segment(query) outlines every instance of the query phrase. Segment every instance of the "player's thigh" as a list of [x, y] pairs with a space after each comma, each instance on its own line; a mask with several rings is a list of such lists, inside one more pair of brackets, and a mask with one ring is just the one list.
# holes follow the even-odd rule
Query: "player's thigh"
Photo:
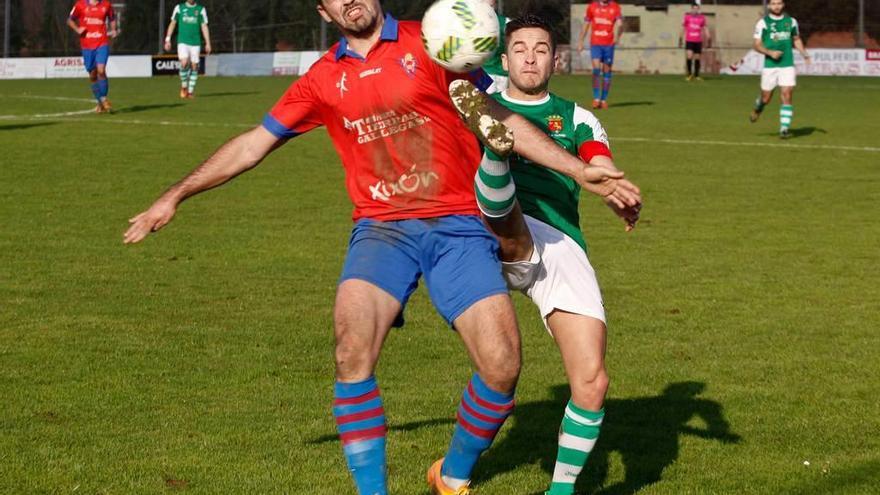
[[787, 67], [779, 70], [778, 84], [782, 89], [783, 92], [788, 91], [789, 95], [797, 83], [796, 69], [793, 67]]
[[110, 51], [109, 49], [109, 45], [104, 45], [96, 50], [95, 58], [95, 62], [100, 71], [103, 72], [109, 60]]
[[348, 279], [341, 283], [337, 289], [334, 311], [334, 333], [338, 347], [337, 354], [342, 360], [350, 359], [352, 355], [366, 356], [370, 371], [377, 360], [387, 334], [401, 311], [402, 305], [394, 296], [370, 282], [358, 279]]
[[97, 55], [96, 50], [87, 49], [83, 49], [82, 54], [83, 62], [85, 71], [91, 75], [96, 69], [97, 63]]
[[761, 73], [761, 80], [760, 87], [763, 92], [768, 92], [772, 93], [775, 88], [779, 85], [779, 70], [776, 68], [764, 68]]
[[608, 377], [605, 368], [605, 355], [607, 335], [606, 326], [603, 321], [589, 316], [554, 310], [547, 319], [561, 355], [565, 371], [577, 403], [583, 406], [594, 408], [600, 407], [608, 384]]
[[537, 306], [547, 329], [551, 331], [548, 318], [555, 310], [590, 317], [605, 322], [605, 314], [600, 287], [594, 270], [583, 248], [569, 236], [549, 225], [526, 215], [526, 221], [541, 259], [541, 266], [534, 282], [524, 292]]
[[190, 62], [190, 55], [189, 46], [182, 43], [178, 43], [177, 50], [178, 58], [182, 67], [187, 67]]
[[686, 57], [689, 59], [693, 59], [694, 55], [694, 53], [692, 50], [688, 49], [687, 51], [686, 49]]
[[[368, 283], [392, 297], [399, 304], [398, 313], [402, 312], [409, 298], [417, 287], [420, 274], [418, 244], [407, 230], [405, 222], [379, 222], [365, 219], [357, 222], [353, 228], [339, 283], [340, 289], [348, 280], [357, 280]], [[394, 326], [403, 326], [402, 315], [397, 319]], [[337, 299], [338, 303], [346, 301]], [[385, 318], [384, 313], [379, 319]]]
[[194, 66], [198, 66], [200, 62], [200, 57], [201, 45], [189, 45], [188, 48], [188, 55], [189, 59]]
[[421, 250], [420, 267], [433, 304], [442, 317], [451, 325], [472, 305], [488, 297], [499, 294], [507, 294], [507, 287], [501, 274], [501, 265], [498, 253], [499, 245], [497, 240], [487, 229], [480, 217], [468, 215], [455, 215], [424, 221], [428, 227], [419, 241]]
[[521, 361], [521, 344], [513, 304], [508, 294], [504, 292], [495, 294], [476, 301], [454, 320], [454, 325], [460, 336], [477, 371], [488, 385], [497, 390], [509, 390], [514, 386], [518, 377]]

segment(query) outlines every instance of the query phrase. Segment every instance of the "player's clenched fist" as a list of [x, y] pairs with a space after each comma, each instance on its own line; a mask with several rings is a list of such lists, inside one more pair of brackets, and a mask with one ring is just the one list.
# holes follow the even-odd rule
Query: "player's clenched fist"
[[169, 223], [176, 212], [176, 204], [170, 201], [160, 199], [155, 203], [148, 210], [137, 215], [129, 220], [130, 226], [124, 235], [124, 243], [127, 244], [137, 243], [144, 239], [149, 233], [157, 231]]

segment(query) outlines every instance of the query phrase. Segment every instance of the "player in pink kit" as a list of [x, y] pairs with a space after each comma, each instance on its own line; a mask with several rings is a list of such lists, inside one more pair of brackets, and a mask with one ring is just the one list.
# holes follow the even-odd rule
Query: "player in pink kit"
[[[520, 367], [520, 342], [513, 308], [498, 258], [498, 243], [482, 222], [474, 191], [474, 178], [483, 155], [476, 139], [460, 119], [447, 91], [452, 81], [466, 77], [484, 89], [492, 82], [482, 70], [467, 76], [447, 72], [431, 60], [423, 48], [419, 22], [398, 21], [383, 12], [380, 0], [317, 0], [318, 13], [341, 31], [343, 38], [288, 89], [257, 127], [229, 141], [185, 178], [170, 188], [146, 211], [133, 218], [124, 242], [137, 243], [172, 220], [180, 203], [191, 196], [220, 185], [258, 165], [269, 153], [310, 130], [325, 126], [341, 160], [355, 221], [337, 290], [334, 317], [336, 369], [333, 412], [346, 460], [359, 495], [387, 495], [385, 446], [387, 429], [381, 394], [374, 374], [383, 344], [393, 326], [403, 326], [403, 310], [421, 278], [439, 314], [458, 332], [476, 369], [462, 395], [455, 428], [446, 456], [432, 465], [428, 479], [433, 495], [466, 495], [473, 468], [513, 409], [513, 397]], [[558, 146], [523, 117], [495, 109], [515, 135], [514, 151], [535, 162], [545, 164], [571, 177], [592, 192], [608, 197], [624, 195], [631, 206], [640, 203], [639, 191], [614, 170], [588, 166]], [[330, 164], [298, 162], [299, 166], [324, 167]]]
[[[114, 10], [109, 0], [78, 0], [71, 10], [67, 25], [79, 35], [85, 68], [89, 74], [92, 92], [97, 101], [96, 113], [103, 113], [113, 111], [108, 99], [109, 83], [106, 73], [106, 66], [109, 56], [109, 39], [117, 37], [117, 24]], [[108, 20], [110, 25], [109, 33], [107, 29]]]
[[679, 39], [679, 46], [682, 46], [682, 38], [684, 38], [686, 51], [687, 80], [690, 81], [696, 80], [700, 81], [701, 55], [704, 43], [708, 47], [710, 40], [710, 36], [705, 17], [700, 10], [700, 1], [695, 1], [691, 7], [691, 11], [685, 14], [682, 26], [682, 32]]

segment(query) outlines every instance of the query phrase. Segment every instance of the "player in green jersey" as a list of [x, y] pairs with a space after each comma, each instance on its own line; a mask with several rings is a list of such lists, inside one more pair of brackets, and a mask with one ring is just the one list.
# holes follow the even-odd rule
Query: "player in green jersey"
[[202, 37], [204, 36], [206, 54], [210, 54], [212, 50], [206, 8], [193, 0], [188, 0], [175, 6], [167, 32], [165, 40], [165, 51], [171, 51], [171, 38], [175, 28], [179, 26], [178, 39], [178, 56], [180, 63], [179, 73], [181, 82], [180, 98], [193, 98], [195, 88], [198, 78]]
[[[488, 145], [475, 181], [478, 203], [486, 221], [499, 238], [505, 276], [511, 289], [522, 290], [538, 307], [546, 327], [557, 343], [570, 385], [572, 396], [565, 409], [560, 432], [557, 459], [548, 495], [571, 495], [574, 491], [574, 485], [598, 437], [604, 415], [603, 404], [609, 380], [604, 363], [606, 336], [605, 314], [598, 282], [587, 255], [587, 244], [580, 229], [578, 209], [580, 188], [574, 181], [549, 169], [544, 168], [517, 154], [502, 157]], [[548, 25], [539, 17], [527, 15], [508, 22], [506, 52], [502, 58], [504, 68], [509, 71], [510, 85], [506, 91], [492, 96], [499, 104], [529, 120], [570, 153], [593, 165], [614, 169], [606, 132], [592, 113], [547, 91], [557, 57], [555, 41]], [[638, 202], [622, 204], [607, 197], [608, 204], [625, 222], [628, 231], [635, 227], [641, 208], [641, 199], [637, 188], [626, 181], [620, 181], [632, 187]], [[515, 228], [517, 215], [525, 220], [522, 229]], [[528, 241], [515, 246], [524, 231]], [[512, 248], [520, 251], [511, 257]], [[508, 231], [499, 232], [499, 225]], [[453, 102], [460, 106], [453, 94]]]
[[776, 86], [780, 87], [782, 104], [780, 110], [780, 136], [784, 139], [790, 137], [790, 128], [793, 117], [793, 106], [792, 101], [793, 91], [796, 84], [796, 74], [793, 47], [799, 51], [808, 64], [812, 61], [802, 42], [797, 21], [784, 12], [784, 0], [770, 0], [768, 5], [769, 13], [757, 22], [754, 35], [754, 49], [765, 56], [764, 66], [761, 77], [761, 93], [757, 100], [749, 118], [752, 123], [756, 122], [764, 108], [770, 101]]
[[[497, 14], [500, 28], [499, 45], [493, 57], [482, 66], [483, 70], [493, 79], [494, 85], [491, 89], [492, 92], [500, 92], [506, 90], [508, 86], [508, 72], [504, 68], [501, 61], [501, 56], [506, 45], [504, 32], [509, 19], [499, 13]], [[487, 0], [487, 2], [493, 9], [497, 9], [497, 0]]]

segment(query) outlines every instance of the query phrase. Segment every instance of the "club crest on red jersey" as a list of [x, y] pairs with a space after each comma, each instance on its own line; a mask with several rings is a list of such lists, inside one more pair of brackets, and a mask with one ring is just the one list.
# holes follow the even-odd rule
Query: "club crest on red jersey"
[[410, 52], [405, 55], [400, 60], [400, 64], [403, 69], [407, 75], [411, 78], [415, 77], [418, 65], [417, 60]]
[[564, 120], [562, 116], [556, 115], [551, 115], [546, 118], [547, 122], [547, 127], [550, 132], [557, 133], [563, 131], [564, 127]]

